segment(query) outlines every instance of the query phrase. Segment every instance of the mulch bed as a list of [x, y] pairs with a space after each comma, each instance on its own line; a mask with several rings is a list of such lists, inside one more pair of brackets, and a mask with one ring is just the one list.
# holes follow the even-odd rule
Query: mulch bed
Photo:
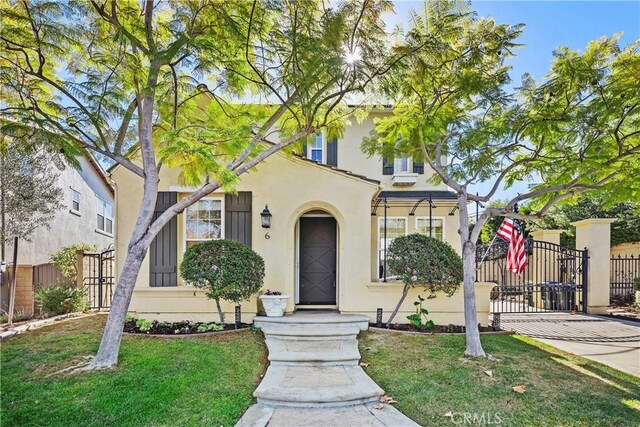
[[[410, 324], [391, 324], [389, 328], [386, 328], [384, 324], [382, 328], [377, 328], [376, 323], [370, 323], [370, 327], [377, 330], [382, 329], [406, 332], [430, 334], [465, 334], [465, 327], [456, 325], [436, 325], [432, 328], [421, 328], [419, 329]], [[480, 326], [479, 329], [481, 333], [485, 332], [504, 332], [503, 330], [489, 326]]]
[[188, 321], [174, 322], [160, 322], [156, 320], [151, 322], [151, 327], [147, 330], [140, 330], [137, 325], [137, 319], [133, 319], [125, 322], [124, 328], [124, 332], [128, 333], [144, 335], [165, 335], [169, 336], [184, 335], [209, 335], [223, 332], [250, 328], [253, 325], [241, 323], [237, 328], [235, 324], [226, 324], [223, 329], [218, 331], [204, 330], [198, 331], [199, 327], [213, 324], [215, 322], [192, 322]]
[[618, 305], [614, 305], [610, 306], [607, 310], [607, 316], [613, 318], [633, 321], [640, 322], [640, 310], [632, 304], [622, 304]]

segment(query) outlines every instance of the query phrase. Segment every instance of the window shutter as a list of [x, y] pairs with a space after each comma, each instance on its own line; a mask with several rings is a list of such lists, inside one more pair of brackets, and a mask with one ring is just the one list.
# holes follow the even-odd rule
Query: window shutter
[[383, 157], [383, 175], [393, 175], [394, 171], [393, 160], [386, 157]]
[[304, 144], [303, 142], [302, 149], [302, 156], [306, 158], [307, 156], [307, 146], [306, 141]]
[[327, 142], [327, 164], [336, 167], [338, 166], [338, 142], [336, 138], [333, 139]]
[[[149, 285], [153, 287], [162, 287], [177, 286], [177, 217], [173, 217], [160, 231], [156, 236], [152, 242], [149, 249], [150, 268], [149, 281]], [[158, 194], [153, 216], [153, 221], [171, 206], [177, 202], [177, 192], [158, 192]]]
[[225, 195], [225, 239], [237, 241], [251, 247], [252, 243], [252, 192], [238, 192], [238, 195], [228, 194]]
[[424, 162], [413, 162], [413, 173], [424, 174]]

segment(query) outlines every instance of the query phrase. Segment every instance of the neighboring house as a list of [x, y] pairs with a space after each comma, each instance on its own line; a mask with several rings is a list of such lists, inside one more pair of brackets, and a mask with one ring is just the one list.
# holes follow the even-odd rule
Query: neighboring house
[[[214, 321], [214, 304], [179, 278], [178, 268], [186, 248], [195, 242], [221, 238], [237, 240], [249, 245], [264, 258], [266, 266], [264, 289], [278, 290], [290, 295], [288, 311], [301, 308], [322, 308], [337, 309], [344, 313], [363, 313], [375, 317], [378, 306], [389, 313], [400, 298], [401, 285], [385, 283], [385, 248], [395, 237], [416, 232], [429, 234], [449, 242], [459, 253], [458, 217], [455, 194], [442, 184], [436, 186], [426, 183], [433, 172], [424, 165], [405, 158], [397, 159], [367, 158], [360, 150], [362, 140], [374, 128], [374, 116], [387, 113], [374, 111], [364, 123], [350, 126], [338, 141], [329, 141], [321, 134], [304, 149], [304, 156], [274, 155], [243, 176], [237, 188], [238, 194], [212, 193], [172, 220], [155, 239], [140, 272], [130, 307], [131, 314], [148, 319]], [[122, 269], [124, 258], [142, 197], [142, 180], [123, 167], [117, 165], [110, 173], [116, 185], [116, 261], [118, 274]], [[161, 171], [157, 214], [195, 189], [180, 184], [180, 170], [163, 167]], [[463, 323], [462, 298], [459, 292], [453, 299], [438, 298], [436, 306], [429, 308], [440, 323]], [[243, 321], [249, 321], [259, 308], [255, 297], [242, 305]], [[260, 215], [267, 205], [272, 216], [270, 229], [262, 228]], [[403, 312], [413, 311], [416, 291], [408, 297]], [[480, 315], [488, 314], [488, 289], [486, 310], [479, 308]], [[232, 304], [226, 304], [223, 310], [233, 313]], [[398, 316], [399, 321], [406, 321], [405, 316]]]
[[[57, 184], [62, 190], [63, 197], [61, 209], [57, 211], [49, 224], [49, 228], [40, 228], [33, 233], [30, 241], [21, 240], [18, 245], [18, 264], [25, 264], [36, 265], [50, 262], [50, 255], [65, 246], [75, 243], [87, 243], [96, 246], [100, 249], [106, 248], [114, 242], [114, 189], [106, 175], [97, 162], [89, 153], [78, 159], [80, 166], [79, 170], [69, 166], [59, 172]], [[12, 247], [7, 247], [7, 254], [12, 254]]]

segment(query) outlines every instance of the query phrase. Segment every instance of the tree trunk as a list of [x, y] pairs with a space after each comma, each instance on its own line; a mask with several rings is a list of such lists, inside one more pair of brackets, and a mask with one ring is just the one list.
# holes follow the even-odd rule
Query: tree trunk
[[122, 271], [117, 284], [109, 313], [98, 352], [96, 356], [85, 369], [107, 369], [116, 365], [118, 361], [118, 357], [126, 315], [132, 296], [138, 274], [147, 250], [148, 249], [139, 244], [129, 248]]
[[468, 219], [467, 199], [465, 194], [458, 194], [458, 205], [460, 212], [460, 228], [459, 232], [461, 237], [463, 266], [463, 287], [464, 301], [465, 323], [466, 349], [464, 354], [468, 357], [485, 357], [486, 355], [481, 344], [477, 317], [475, 287], [475, 252], [476, 244], [470, 238]]
[[225, 326], [224, 325], [224, 313], [222, 310], [219, 298], [217, 298], [215, 299], [221, 325]]
[[389, 328], [393, 320], [397, 314], [408, 293], [410, 287], [409, 286], [405, 284], [403, 290], [402, 295], [398, 303], [387, 322], [386, 327]]

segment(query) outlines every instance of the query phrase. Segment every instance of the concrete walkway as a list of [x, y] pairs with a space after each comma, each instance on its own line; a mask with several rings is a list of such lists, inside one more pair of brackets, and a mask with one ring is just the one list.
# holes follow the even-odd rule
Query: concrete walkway
[[268, 349], [270, 365], [262, 381], [254, 393], [258, 403], [248, 410], [236, 425], [244, 427], [313, 426], [369, 426], [374, 427], [392, 426], [397, 427], [418, 425], [388, 404], [380, 404], [379, 399], [385, 392], [370, 379], [359, 365], [360, 356], [357, 339], [359, 332], [367, 329], [369, 319], [365, 316], [328, 313], [298, 313], [280, 318], [258, 317], [254, 318], [254, 325], [263, 331]]
[[640, 323], [614, 319], [601, 316], [563, 313], [545, 313], [529, 314], [501, 313], [501, 327], [535, 339], [565, 351], [597, 361], [633, 375], [640, 376]]

